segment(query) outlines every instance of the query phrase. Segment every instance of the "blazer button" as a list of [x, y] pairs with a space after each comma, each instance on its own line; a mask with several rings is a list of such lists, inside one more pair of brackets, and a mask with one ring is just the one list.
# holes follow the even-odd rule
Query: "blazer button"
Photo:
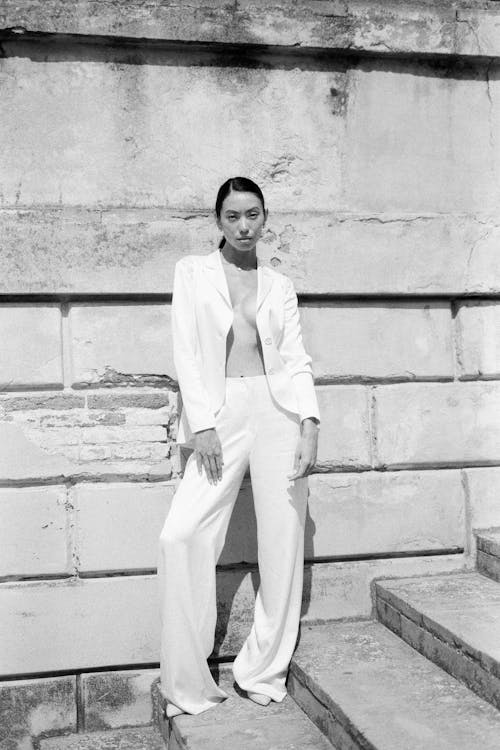
[[271, 369], [268, 370], [268, 374], [271, 375], [273, 375], [275, 371], [275, 370], [271, 368]]
[[264, 342], [266, 345], [270, 345], [272, 342], [271, 338], [267, 337], [269, 338], [266, 338]]

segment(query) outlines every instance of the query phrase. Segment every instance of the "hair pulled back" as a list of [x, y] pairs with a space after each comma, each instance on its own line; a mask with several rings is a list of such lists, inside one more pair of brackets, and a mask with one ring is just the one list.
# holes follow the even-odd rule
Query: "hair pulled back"
[[[249, 178], [239, 176], [230, 178], [221, 185], [218, 192], [215, 205], [215, 212], [217, 217], [220, 218], [223, 203], [226, 197], [233, 191], [253, 193], [258, 197], [262, 205], [263, 211], [265, 211], [265, 203], [262, 191], [258, 185]], [[225, 243], [225, 238], [223, 237], [220, 242], [218, 248], [222, 248]]]

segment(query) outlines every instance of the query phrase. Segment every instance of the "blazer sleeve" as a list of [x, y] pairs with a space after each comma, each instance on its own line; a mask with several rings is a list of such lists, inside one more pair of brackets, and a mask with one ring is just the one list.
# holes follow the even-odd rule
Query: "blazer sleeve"
[[309, 416], [320, 420], [319, 408], [315, 391], [312, 369], [311, 365], [312, 359], [305, 351], [303, 343], [297, 297], [293, 283], [289, 278], [285, 277], [284, 326], [284, 333], [279, 350], [282, 358], [291, 376], [296, 392], [300, 417], [301, 421]]
[[194, 291], [194, 264], [190, 258], [185, 258], [178, 261], [175, 266], [171, 312], [171, 318], [173, 349], [173, 357], [183, 404], [192, 433], [215, 427], [215, 417], [210, 403], [210, 399], [204, 383], [197, 357], [198, 346], [197, 342]]

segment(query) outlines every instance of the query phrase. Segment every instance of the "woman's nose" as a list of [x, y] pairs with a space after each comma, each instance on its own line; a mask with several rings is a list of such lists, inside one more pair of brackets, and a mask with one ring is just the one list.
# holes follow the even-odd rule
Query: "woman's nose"
[[247, 234], [248, 232], [248, 228], [246, 219], [242, 219], [240, 222], [240, 227], [239, 227], [241, 235], [242, 234]]

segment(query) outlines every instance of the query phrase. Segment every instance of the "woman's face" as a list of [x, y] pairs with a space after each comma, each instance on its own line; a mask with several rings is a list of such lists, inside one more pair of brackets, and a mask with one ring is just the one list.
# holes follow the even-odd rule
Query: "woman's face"
[[238, 251], [247, 251], [255, 248], [263, 227], [267, 218], [267, 211], [264, 212], [261, 202], [258, 196], [250, 192], [231, 191], [223, 202], [220, 217], [217, 217], [217, 226], [222, 232], [227, 242]]

